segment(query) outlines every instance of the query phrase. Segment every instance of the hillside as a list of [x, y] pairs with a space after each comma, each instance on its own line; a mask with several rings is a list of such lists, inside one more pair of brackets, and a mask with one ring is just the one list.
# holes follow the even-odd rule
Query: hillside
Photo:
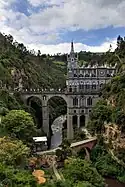
[[[25, 46], [21, 43], [16, 42], [11, 35], [4, 35], [0, 34], [0, 86], [8, 89], [10, 87], [18, 91], [20, 86], [26, 89], [33, 88], [65, 88], [66, 73], [67, 67], [67, 54], [62, 54], [50, 55], [42, 54], [39, 50], [36, 55], [35, 50], [28, 51]], [[19, 94], [16, 94], [16, 97], [9, 96], [6, 89], [6, 101], [3, 98], [3, 91], [5, 94], [5, 91], [0, 90], [0, 101], [2, 106], [8, 109], [17, 109], [21, 107], [29, 111], [23, 104], [19, 98]], [[79, 65], [88, 64], [93, 64], [97, 62], [101, 64], [102, 59], [104, 58], [105, 54], [99, 54], [82, 51], [78, 53], [79, 57]], [[66, 114], [66, 107], [64, 102], [60, 100], [60, 108], [56, 103], [56, 98], [50, 101], [50, 109], [51, 113], [50, 117], [52, 122], [55, 118], [62, 114]], [[40, 122], [41, 118], [40, 117], [41, 112], [41, 108], [37, 101], [37, 104], [33, 103], [33, 107], [35, 107], [35, 112], [34, 109], [29, 109], [36, 117], [36, 118], [40, 118], [40, 120], [36, 120], [39, 125], [42, 123]], [[15, 100], [10, 105], [8, 100]]]
[[9, 35], [10, 36], [4, 36], [0, 33], [0, 79], [2, 83], [7, 85], [8, 86], [12, 86], [14, 82], [14, 85], [16, 88], [18, 81], [22, 76], [22, 82], [24, 87], [27, 88], [50, 87], [64, 87], [65, 81], [65, 79], [66, 67], [64, 63], [60, 64], [55, 64], [53, 58], [52, 58], [48, 56], [42, 56], [36, 55], [35, 56], [34, 51], [28, 51], [24, 45], [13, 41], [13, 37]]
[[[96, 134], [100, 140], [99, 145], [101, 148], [101, 150], [98, 146], [98, 157], [97, 154], [94, 163], [95, 161], [96, 166], [102, 175], [106, 175], [110, 176], [110, 175], [116, 178], [121, 181], [125, 182], [125, 178], [122, 174], [118, 168], [121, 167], [121, 171], [125, 169], [125, 161], [124, 157], [125, 151], [125, 70], [125, 41], [122, 37], [118, 37], [117, 43], [118, 47], [115, 51], [113, 56], [112, 57], [110, 53], [110, 58], [107, 59], [109, 62], [112, 58], [112, 63], [116, 62], [117, 59], [117, 65], [118, 71], [117, 76], [116, 76], [104, 87], [102, 91], [102, 95], [100, 100], [95, 106], [91, 114], [88, 126], [90, 132], [95, 135]], [[106, 149], [108, 153], [105, 152], [105, 148]]]
[[[62, 144], [62, 152], [56, 152], [58, 166], [60, 159], [64, 166], [59, 171], [62, 178], [61, 181], [57, 181], [52, 170], [52, 164], [45, 154], [46, 158], [38, 157], [32, 153], [33, 149], [32, 144], [32, 136], [41, 136], [43, 132], [37, 128], [41, 128], [41, 117], [42, 119], [41, 103], [37, 100], [33, 100], [30, 107], [24, 105], [20, 98], [19, 92], [15, 92], [13, 96], [9, 94], [8, 87], [18, 88], [22, 85], [26, 88], [52, 88], [65, 87], [66, 69], [66, 54], [61, 55], [59, 54], [51, 56], [46, 54], [41, 55], [40, 50], [36, 55], [34, 51], [28, 51], [24, 45], [13, 41], [13, 37], [0, 34], [0, 78], [1, 82], [0, 95], [0, 143], [1, 147], [0, 158], [0, 178], [2, 186], [13, 184], [11, 186], [38, 186], [35, 179], [32, 175], [32, 171], [35, 169], [43, 169], [42, 174], [45, 170], [45, 178], [40, 178], [42, 183], [46, 184], [42, 186], [75, 186], [73, 187], [86, 186], [101, 187], [105, 186], [103, 177], [111, 177], [125, 183], [125, 161], [124, 157], [125, 151], [125, 71], [125, 40], [119, 36], [117, 41], [118, 47], [112, 54], [110, 50], [104, 54], [100, 54], [81, 51], [79, 54], [79, 64], [90, 64], [92, 65], [96, 63], [103, 64], [107, 63], [114, 65], [117, 61], [118, 74], [103, 88], [101, 98], [92, 111], [91, 114], [88, 128], [92, 135], [96, 135], [98, 140], [97, 144], [91, 152], [90, 155], [91, 162], [85, 159], [84, 149], [82, 150], [75, 155], [71, 153], [70, 142], [64, 141]], [[49, 101], [50, 109], [50, 124], [52, 124], [53, 120], [59, 115], [66, 113], [66, 104], [60, 99], [55, 98]], [[45, 168], [45, 167], [49, 162], [49, 167]], [[33, 161], [31, 166], [29, 161]], [[48, 156], [52, 158], [52, 154]], [[30, 112], [30, 114], [24, 111]]]
[[[66, 67], [67, 61], [66, 54], [61, 54], [63, 55], [58, 54], [53, 56], [42, 54], [42, 56], [40, 50], [36, 55], [34, 50], [28, 51], [25, 46], [21, 43], [16, 42], [11, 35], [6, 36], [8, 35], [2, 36], [4, 35], [0, 34], [0, 80], [2, 81], [2, 85], [6, 84], [7, 87], [11, 86], [12, 87], [18, 87], [18, 83], [19, 79], [21, 84], [22, 83], [25, 88], [51, 88], [64, 88], [65, 86], [66, 72]], [[105, 56], [105, 54], [99, 54], [81, 51], [78, 55], [79, 55], [79, 65], [81, 65], [89, 63], [93, 64], [99, 62], [100, 64], [102, 63]]]

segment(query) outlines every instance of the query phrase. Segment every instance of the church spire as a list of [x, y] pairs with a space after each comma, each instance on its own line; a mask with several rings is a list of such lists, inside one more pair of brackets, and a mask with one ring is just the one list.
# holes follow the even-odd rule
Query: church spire
[[74, 46], [73, 41], [72, 39], [71, 46], [71, 53], [74, 53]]

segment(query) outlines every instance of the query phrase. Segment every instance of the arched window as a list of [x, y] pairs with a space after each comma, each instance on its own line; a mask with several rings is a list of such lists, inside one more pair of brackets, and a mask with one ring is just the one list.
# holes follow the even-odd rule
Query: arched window
[[70, 85], [69, 90], [69, 92], [72, 92], [72, 87]]
[[80, 90], [83, 90], [84, 88], [84, 84], [80, 84], [79, 87]]
[[111, 73], [110, 75], [108, 72], [107, 77], [111, 77]]
[[103, 83], [101, 83], [100, 86], [101, 89], [103, 87]]
[[81, 116], [80, 117], [80, 127], [84, 127], [85, 125], [85, 116], [83, 115]]
[[86, 74], [85, 77], [90, 77], [90, 75], [88, 74]]
[[46, 100], [46, 95], [44, 95], [43, 98], [43, 100]]
[[80, 106], [83, 107], [84, 105], [84, 98], [81, 97], [80, 102]]
[[76, 98], [73, 98], [73, 106], [77, 106], [78, 104], [78, 98], [74, 97]]
[[91, 113], [91, 110], [89, 110], [89, 113]]
[[82, 89], [84, 89], [84, 84], [82, 84]]
[[77, 127], [77, 115], [75, 115], [72, 117], [73, 129], [75, 130]]
[[90, 89], [90, 85], [88, 81], [85, 86], [86, 89]]
[[82, 73], [81, 75], [80, 73], [79, 77], [83, 77]]
[[90, 96], [87, 100], [87, 106], [92, 106], [92, 98]]
[[77, 92], [77, 86], [75, 84], [74, 88], [74, 92]]
[[82, 85], [80, 83], [79, 87], [80, 91], [82, 89]]
[[94, 81], [92, 84], [92, 89], [96, 89], [96, 83]]
[[74, 77], [77, 77], [77, 74], [74, 74]]
[[94, 74], [92, 74], [92, 77], [96, 77], [96, 75]]
[[84, 113], [84, 110], [80, 111], [83, 113]]

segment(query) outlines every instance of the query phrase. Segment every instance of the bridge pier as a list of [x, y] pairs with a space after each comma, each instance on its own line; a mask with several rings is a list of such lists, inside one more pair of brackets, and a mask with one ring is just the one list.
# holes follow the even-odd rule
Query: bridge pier
[[86, 114], [85, 117], [85, 127], [87, 127], [89, 119], [89, 114]]
[[42, 110], [43, 124], [43, 129], [47, 136], [48, 138], [49, 134], [49, 129], [50, 131], [49, 126], [49, 117], [48, 108], [45, 104], [45, 106], [42, 106]]
[[80, 115], [77, 115], [77, 127], [79, 130], [80, 126]]
[[67, 139], [72, 140], [74, 137], [73, 122], [72, 119], [72, 115], [68, 114], [67, 115]]

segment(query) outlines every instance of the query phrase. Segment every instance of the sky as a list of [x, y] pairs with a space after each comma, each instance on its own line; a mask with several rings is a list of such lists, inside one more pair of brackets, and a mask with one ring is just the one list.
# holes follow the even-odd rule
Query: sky
[[108, 50], [111, 43], [113, 51], [116, 47], [116, 40], [118, 35], [125, 36], [125, 0], [0, 0], [0, 32], [7, 34], [11, 34], [15, 40], [22, 43], [30, 49], [40, 50], [42, 54], [70, 53], [70, 43], [73, 39], [75, 46], [75, 52], [83, 51], [100, 52], [104, 52]]

